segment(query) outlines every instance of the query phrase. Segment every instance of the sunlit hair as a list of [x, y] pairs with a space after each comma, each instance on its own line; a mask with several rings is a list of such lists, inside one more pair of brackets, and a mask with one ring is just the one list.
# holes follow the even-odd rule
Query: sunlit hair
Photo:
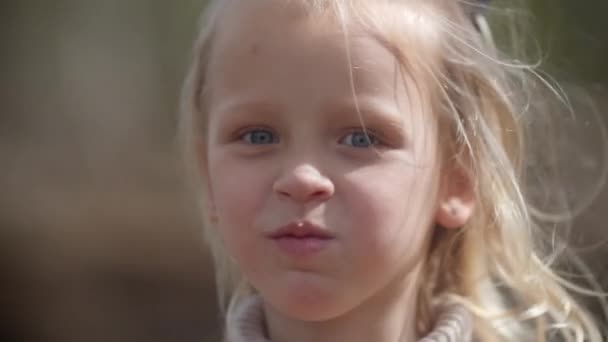
[[[412, 75], [417, 86], [429, 94], [431, 108], [439, 120], [442, 151], [442, 168], [457, 167], [467, 172], [473, 181], [476, 204], [474, 216], [459, 230], [435, 229], [432, 244], [426, 260], [423, 284], [420, 290], [417, 317], [418, 333], [422, 335], [431, 329], [434, 307], [441, 301], [457, 301], [466, 305], [475, 316], [475, 332], [480, 341], [602, 341], [602, 336], [592, 317], [575, 299], [571, 293], [602, 296], [589, 273], [583, 268], [594, 291], [586, 290], [558, 275], [555, 270], [558, 253], [581, 266], [579, 261], [555, 238], [547, 242], [555, 222], [548, 222], [540, 207], [533, 205], [529, 197], [537, 191], [537, 185], [530, 186], [527, 180], [535, 171], [528, 166], [532, 161], [527, 143], [531, 124], [547, 117], [542, 106], [535, 105], [534, 95], [545, 89], [544, 96], [552, 92], [557, 102], [565, 98], [540, 76], [535, 67], [504, 56], [493, 42], [486, 22], [475, 15], [480, 9], [474, 1], [438, 0], [288, 0], [284, 4], [301, 6], [314, 18], [317, 14], [335, 20], [347, 36], [350, 27], [362, 28], [392, 52], [400, 64], [400, 73]], [[201, 31], [194, 49], [194, 57], [183, 91], [180, 134], [187, 162], [197, 189], [203, 194], [206, 186], [198, 160], [205, 159], [207, 69], [216, 31], [221, 27], [220, 19], [231, 0], [212, 1], [203, 18]], [[221, 307], [229, 317], [236, 298], [253, 290], [243, 283], [236, 266], [225, 253], [209, 217], [205, 217], [206, 236], [215, 262]], [[485, 9], [497, 13], [499, 9]], [[200, 204], [204, 214], [205, 203]]]

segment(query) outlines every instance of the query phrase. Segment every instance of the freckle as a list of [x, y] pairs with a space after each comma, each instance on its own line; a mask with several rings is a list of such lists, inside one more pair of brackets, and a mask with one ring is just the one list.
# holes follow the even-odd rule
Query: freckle
[[258, 43], [255, 43], [251, 45], [250, 49], [250, 53], [252, 56], [256, 56], [258, 55], [260, 51], [260, 47]]

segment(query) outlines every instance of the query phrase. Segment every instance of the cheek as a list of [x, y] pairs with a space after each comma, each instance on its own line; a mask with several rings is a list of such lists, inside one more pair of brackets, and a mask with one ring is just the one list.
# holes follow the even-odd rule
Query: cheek
[[365, 251], [364, 253], [358, 252], [355, 257], [359, 257], [363, 263], [391, 263], [399, 260], [408, 259], [421, 252], [424, 242], [430, 231], [435, 210], [436, 182], [431, 168], [409, 166], [402, 163], [383, 165], [378, 169], [361, 170], [349, 175], [348, 181], [352, 192], [348, 197], [353, 226], [353, 236], [360, 237], [353, 240], [353, 251]]
[[245, 233], [252, 231], [251, 226], [256, 216], [261, 210], [266, 200], [267, 195], [268, 181], [264, 176], [267, 172], [250, 164], [246, 165], [236, 159], [220, 155], [216, 156], [210, 153], [209, 164], [209, 186], [211, 193], [211, 199], [215, 208], [218, 220], [217, 227], [226, 244], [231, 246], [238, 251], [240, 246], [245, 244], [250, 235]]

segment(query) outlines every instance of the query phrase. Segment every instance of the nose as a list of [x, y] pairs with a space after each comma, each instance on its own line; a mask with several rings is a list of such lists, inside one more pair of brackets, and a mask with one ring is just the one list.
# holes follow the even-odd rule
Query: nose
[[314, 201], [324, 201], [330, 198], [335, 191], [333, 182], [322, 174], [318, 169], [311, 165], [300, 165], [287, 172], [276, 180], [273, 186], [273, 190], [281, 196], [289, 198], [295, 201], [304, 203]]

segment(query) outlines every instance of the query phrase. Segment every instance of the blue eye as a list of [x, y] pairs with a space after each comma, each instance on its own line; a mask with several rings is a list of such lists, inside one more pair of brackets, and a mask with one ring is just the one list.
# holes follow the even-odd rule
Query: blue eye
[[367, 148], [378, 144], [377, 138], [367, 132], [361, 131], [354, 131], [344, 137], [341, 142], [348, 145], [358, 148]]
[[254, 145], [273, 144], [278, 143], [278, 138], [274, 136], [274, 134], [268, 130], [264, 129], [254, 129], [244, 133], [241, 137], [246, 143]]

